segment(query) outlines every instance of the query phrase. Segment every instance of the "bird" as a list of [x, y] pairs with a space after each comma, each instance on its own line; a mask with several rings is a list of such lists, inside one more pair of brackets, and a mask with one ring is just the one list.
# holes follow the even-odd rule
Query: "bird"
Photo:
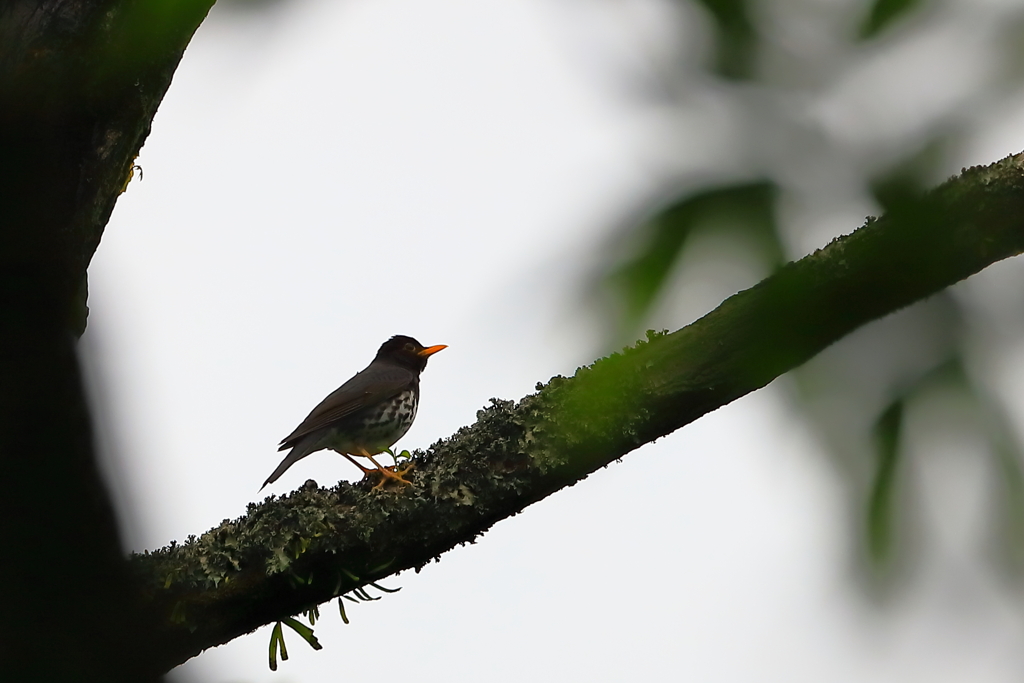
[[[292, 449], [268, 478], [261, 489], [274, 482], [297, 461], [316, 451], [330, 449], [347, 458], [365, 474], [376, 471], [383, 475], [379, 486], [389, 479], [410, 483], [393, 470], [381, 466], [372, 456], [386, 451], [407, 432], [416, 417], [420, 393], [419, 378], [430, 356], [444, 349], [447, 345], [425, 347], [412, 337], [397, 334], [382, 344], [372, 362], [320, 402], [298, 426], [280, 442], [278, 450]], [[364, 467], [353, 456], [367, 457], [376, 469]]]

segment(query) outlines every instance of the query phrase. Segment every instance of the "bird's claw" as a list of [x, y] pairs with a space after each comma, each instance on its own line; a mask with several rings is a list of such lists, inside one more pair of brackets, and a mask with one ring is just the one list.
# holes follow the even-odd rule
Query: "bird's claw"
[[383, 490], [389, 481], [399, 483], [403, 485], [412, 485], [412, 482], [404, 478], [404, 475], [411, 471], [415, 467], [414, 463], [408, 461], [399, 465], [383, 467], [375, 471], [380, 473], [381, 477], [380, 481], [373, 486], [372, 490]]

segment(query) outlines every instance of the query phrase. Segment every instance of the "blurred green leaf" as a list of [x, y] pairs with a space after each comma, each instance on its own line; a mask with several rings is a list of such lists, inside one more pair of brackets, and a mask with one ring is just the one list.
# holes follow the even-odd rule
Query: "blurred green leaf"
[[999, 546], [1011, 569], [1019, 573], [1024, 567], [1024, 472], [1021, 465], [1024, 460], [1024, 452], [1002, 405], [983, 389], [983, 382], [973, 376], [959, 348], [953, 356], [923, 374], [895, 400], [889, 405], [875, 424], [878, 463], [875, 480], [868, 503], [868, 547], [871, 559], [877, 562], [886, 561], [892, 549], [893, 510], [897, 470], [901, 454], [900, 440], [904, 409], [909, 401], [941, 387], [954, 390], [963, 397], [981, 420], [980, 427], [995, 457], [1002, 486], [1000, 493], [998, 523], [1002, 536], [999, 540]]
[[1001, 505], [997, 531], [998, 547], [1011, 570], [1018, 575], [1024, 570], [1024, 474], [1021, 467], [1023, 453], [1019, 441], [1014, 437], [1008, 424], [1003, 424], [996, 434], [992, 434], [995, 454], [1000, 467], [1001, 481], [1003, 485]]
[[867, 40], [876, 36], [893, 23], [914, 10], [923, 0], [875, 0], [872, 4], [870, 9], [861, 26], [859, 36], [863, 40]]
[[955, 131], [945, 130], [935, 134], [931, 138], [884, 171], [869, 178], [869, 189], [885, 212], [899, 212], [909, 208], [913, 210], [934, 183], [935, 169], [941, 168], [950, 144], [953, 140]]
[[1000, 554], [1010, 570], [1019, 576], [1024, 572], [1024, 472], [1021, 467], [1024, 460], [1024, 450], [1004, 407], [997, 397], [986, 390], [984, 377], [974, 377], [968, 365], [958, 358], [952, 363], [947, 376], [957, 383], [974, 405], [982, 421], [980, 427], [991, 449], [996, 462], [1001, 488], [996, 491], [997, 499], [996, 535]]
[[903, 420], [904, 400], [900, 398], [890, 404], [877, 421], [875, 427], [878, 460], [876, 474], [868, 505], [867, 534], [868, 546], [871, 559], [879, 563], [888, 557], [891, 547], [893, 520], [893, 505], [894, 487], [900, 452], [900, 436]]
[[707, 10], [715, 23], [716, 33], [716, 45], [715, 72], [725, 78], [736, 80], [745, 80], [750, 78], [754, 69], [756, 50], [759, 37], [750, 16], [746, 0], [693, 0]]
[[904, 411], [908, 402], [934, 388], [939, 384], [951, 385], [974, 401], [977, 397], [971, 392], [962, 356], [959, 348], [952, 357], [935, 365], [915, 379], [901, 394], [888, 405], [875, 423], [874, 430], [877, 459], [877, 468], [867, 507], [867, 540], [870, 559], [879, 564], [889, 558], [892, 548], [892, 532], [895, 517], [894, 504], [897, 469], [902, 453], [900, 438], [902, 433]]
[[740, 229], [757, 243], [767, 262], [774, 267], [783, 264], [783, 254], [775, 220], [776, 186], [768, 181], [749, 183], [708, 189], [683, 197], [659, 212], [636, 230], [638, 234], [648, 233], [647, 242], [633, 258], [612, 272], [607, 280], [612, 290], [620, 295], [625, 305], [624, 329], [631, 331], [642, 321], [664, 287], [673, 267], [685, 249], [687, 240], [696, 228], [727, 226]]

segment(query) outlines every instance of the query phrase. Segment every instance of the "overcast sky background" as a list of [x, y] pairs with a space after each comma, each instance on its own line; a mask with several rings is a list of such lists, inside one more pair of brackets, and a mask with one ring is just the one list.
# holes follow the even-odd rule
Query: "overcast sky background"
[[[90, 326], [84, 341], [107, 409], [104, 431], [128, 544], [139, 551], [203, 532], [266, 495], [287, 493], [311, 477], [324, 486], [358, 474], [348, 461], [326, 452], [306, 458], [260, 495], [259, 487], [280, 460], [275, 446], [320, 399], [369, 362], [380, 343], [395, 333], [451, 347], [433, 358], [423, 377], [420, 416], [399, 447], [423, 447], [469, 423], [491, 396], [517, 400], [554, 374], [569, 374], [602, 351], [601, 326], [584, 310], [584, 280], [615, 222], [660, 192], [667, 178], [706, 168], [713, 175], [763, 163], [780, 144], [810, 150], [785, 172], [823, 198], [789, 210], [795, 252], [807, 252], [856, 227], [873, 208], [815, 140], [868, 156], [955, 110], [966, 125], [946, 174], [1024, 149], [1024, 98], [1014, 92], [983, 110], [962, 111], [993, 59], [980, 48], [1010, 2], [945, 3], [943, 30], [923, 29], [914, 49], [865, 66], [819, 99], [772, 105], [807, 110], [802, 127], [765, 129], [751, 138], [733, 135], [737, 113], [712, 96], [694, 101], [683, 116], [643, 92], [661, 60], [696, 61], [708, 49], [695, 13], [672, 14], [655, 2], [433, 0], [429, 2], [296, 0], [251, 13], [216, 7], [184, 56], [139, 160], [145, 175], [121, 197], [90, 269]], [[879, 609], [856, 590], [839, 484], [806, 428], [772, 387], [715, 413], [542, 502], [420, 572], [390, 579], [402, 592], [350, 608], [346, 627], [332, 604], [322, 606], [319, 653], [287, 631], [290, 657], [274, 674], [267, 667], [268, 628], [201, 655], [172, 674], [173, 681], [499, 681], [1024, 681], [1024, 608], [998, 589], [972, 545], [971, 510], [983, 487], [944, 493], [930, 509], [936, 529], [948, 529], [949, 509], [964, 511], [945, 540], [946, 560], [924, 570], [898, 600]], [[657, 308], [650, 326], [677, 329], [757, 279], [746, 269], [716, 268], [687, 275], [685, 291]], [[805, 20], [791, 29], [815, 44], [814, 22], [845, 3], [800, 3], [780, 3]], [[979, 280], [996, 289], [1016, 264], [1005, 264]], [[972, 467], [958, 461], [952, 474], [970, 482]], [[888, 85], [870, 80], [881, 69], [896, 74]], [[952, 40], [964, 49], [951, 58], [942, 50]]]

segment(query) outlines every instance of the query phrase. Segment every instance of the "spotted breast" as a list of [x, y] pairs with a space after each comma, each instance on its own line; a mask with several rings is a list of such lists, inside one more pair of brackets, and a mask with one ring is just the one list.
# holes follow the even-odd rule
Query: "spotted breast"
[[419, 385], [404, 391], [364, 412], [358, 429], [353, 431], [359, 435], [357, 439], [349, 437], [347, 440], [353, 448], [347, 452], [353, 455], [363, 455], [362, 450], [370, 454], [380, 453], [398, 441], [410, 428], [416, 416], [419, 396]]

